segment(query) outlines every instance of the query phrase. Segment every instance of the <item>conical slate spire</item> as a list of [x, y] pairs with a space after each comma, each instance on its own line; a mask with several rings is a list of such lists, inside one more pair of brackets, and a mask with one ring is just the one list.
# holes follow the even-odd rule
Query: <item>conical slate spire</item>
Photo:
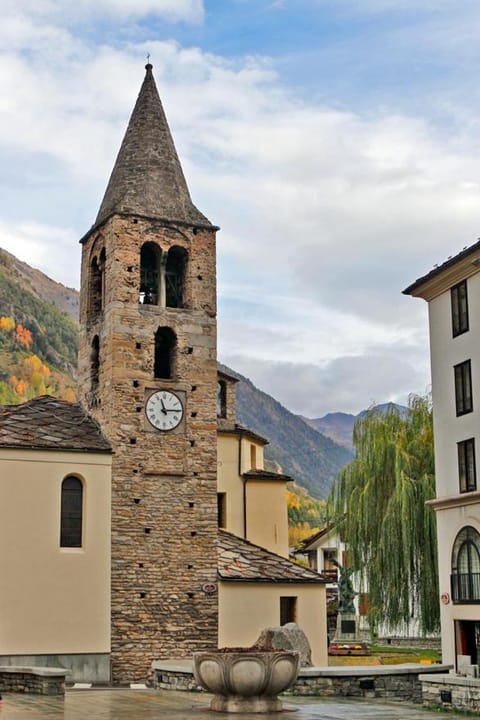
[[149, 62], [146, 66], [146, 74], [102, 202], [95, 224], [99, 224], [113, 213], [135, 214], [168, 221], [185, 223], [190, 225], [211, 226], [210, 222], [192, 203], [186, 181], [176, 151], [152, 72], [152, 66]]

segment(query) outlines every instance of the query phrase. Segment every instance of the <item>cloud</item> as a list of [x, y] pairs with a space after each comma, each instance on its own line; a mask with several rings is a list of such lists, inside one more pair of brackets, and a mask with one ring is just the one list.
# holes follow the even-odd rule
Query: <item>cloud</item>
[[355, 414], [375, 404], [389, 401], [407, 404], [409, 396], [415, 387], [420, 395], [430, 390], [426, 382], [426, 363], [420, 366], [411, 364], [403, 354], [405, 347], [392, 350], [377, 353], [373, 351], [364, 356], [343, 356], [319, 365], [299, 362], [259, 361], [243, 356], [225, 356], [222, 361], [244, 375], [254, 380], [254, 384], [277, 399], [292, 412], [309, 417], [320, 417], [332, 411], [349, 412]]
[[[77, 285], [70, 253], [94, 219], [143, 76], [146, 52], [151, 52], [155, 75], [195, 204], [223, 229], [218, 238], [219, 272], [219, 341], [223, 359], [249, 372], [256, 383], [306, 414], [321, 414], [312, 406], [348, 410], [421, 390], [427, 385], [425, 304], [401, 296], [401, 289], [476, 238], [480, 173], [477, 113], [463, 108], [462, 124], [447, 127], [430, 117], [403, 112], [396, 106], [347, 107], [297, 93], [280, 75], [281, 64], [267, 57], [253, 55], [231, 58], [157, 39], [146, 21], [151, 13], [172, 19], [201, 22], [204, 10], [202, 2], [104, 1], [94, 7], [87, 1], [76, 3], [76, 14], [70, 21], [61, 16], [65, 5], [58, 0], [7, 3], [0, 31], [0, 188], [9, 201], [1, 208], [0, 245], [64, 283]], [[109, 23], [113, 9], [137, 19], [143, 28], [123, 42], [108, 36], [101, 44], [74, 24], [86, 18]]]
[[142, 18], [146, 16], [161, 17], [172, 22], [184, 21], [189, 22], [202, 22], [204, 15], [203, 0], [78, 0], [74, 3], [67, 3], [63, 0], [3, 0], [2, 11], [5, 15], [12, 14], [38, 17], [69, 25], [77, 21], [86, 20], [91, 23], [94, 18], [108, 17], [113, 18], [117, 21], [132, 18]]
[[[81, 254], [78, 239], [72, 229], [45, 225], [31, 222], [27, 222], [12, 226], [0, 221], [0, 248], [4, 249], [34, 267], [39, 269], [53, 279], [61, 282], [69, 287], [78, 287], [79, 283], [80, 261]], [[60, 264], [63, 268], [62, 278], [58, 277], [58, 268]]]

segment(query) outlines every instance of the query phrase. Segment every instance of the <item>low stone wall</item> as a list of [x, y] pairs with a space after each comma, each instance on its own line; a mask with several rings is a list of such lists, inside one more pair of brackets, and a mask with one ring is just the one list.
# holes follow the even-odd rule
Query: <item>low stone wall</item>
[[48, 695], [64, 695], [65, 691], [65, 679], [69, 671], [64, 669], [40, 667], [0, 666], [0, 692], [17, 692]]
[[[440, 665], [426, 666], [414, 663], [401, 665], [381, 666], [338, 666], [302, 668], [295, 684], [286, 694], [310, 696], [386, 698], [418, 703], [422, 703], [422, 685], [418, 675], [445, 673], [450, 666]], [[194, 681], [191, 662], [183, 661], [156, 661], [152, 665], [154, 688], [168, 690], [201, 691]]]
[[[441, 637], [428, 637], [424, 638], [414, 637], [395, 637], [375, 638], [375, 645], [396, 647], [403, 648], [413, 648], [441, 650]], [[372, 640], [368, 640], [369, 643], [373, 642]]]
[[193, 674], [193, 669], [192, 662], [187, 660], [182, 660], [177, 663], [174, 661], [154, 661], [152, 664], [152, 676], [153, 685], [154, 689], [204, 692], [203, 688], [196, 684]]
[[441, 707], [445, 708], [478, 713], [480, 710], [480, 679], [447, 674], [438, 676], [420, 675], [419, 678], [422, 684], [423, 701], [425, 706], [437, 708]]
[[[331, 666], [327, 668], [302, 668], [295, 684], [288, 693], [295, 695], [315, 695], [333, 697], [356, 697], [394, 699], [415, 703], [422, 703], [422, 687], [419, 677], [420, 673], [425, 673], [425, 666], [414, 663], [385, 666]], [[432, 665], [427, 672], [436, 673], [445, 672], [446, 666]]]

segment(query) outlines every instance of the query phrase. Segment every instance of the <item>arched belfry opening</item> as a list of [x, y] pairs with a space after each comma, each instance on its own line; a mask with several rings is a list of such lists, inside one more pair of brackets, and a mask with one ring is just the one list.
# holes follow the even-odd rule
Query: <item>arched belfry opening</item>
[[181, 308], [185, 307], [184, 293], [187, 259], [187, 253], [184, 248], [177, 246], [172, 246], [168, 252], [167, 260], [165, 270], [166, 302], [166, 307]]
[[162, 252], [159, 246], [153, 242], [146, 242], [141, 246], [140, 261], [140, 296], [139, 300], [141, 304], [148, 304], [155, 305], [160, 304], [161, 290], [161, 266]]
[[170, 327], [159, 327], [155, 334], [154, 376], [156, 378], [169, 379], [173, 378], [175, 370], [175, 353], [177, 342], [176, 334]]
[[89, 300], [88, 304], [89, 314], [95, 316], [103, 310], [104, 300], [104, 281], [105, 261], [106, 257], [104, 248], [102, 248], [101, 252], [93, 256], [90, 263], [89, 294]]
[[91, 387], [91, 391], [94, 392], [98, 389], [99, 381], [100, 353], [100, 347], [99, 336], [95, 335], [92, 340], [91, 346], [90, 361], [90, 369]]

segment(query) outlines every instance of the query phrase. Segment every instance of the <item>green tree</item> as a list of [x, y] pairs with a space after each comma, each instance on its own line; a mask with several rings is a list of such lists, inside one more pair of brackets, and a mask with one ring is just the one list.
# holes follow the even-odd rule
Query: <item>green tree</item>
[[393, 406], [386, 412], [372, 409], [355, 424], [353, 438], [356, 455], [354, 460], [342, 469], [329, 497], [329, 513], [347, 545], [350, 566], [361, 574], [369, 595], [369, 620], [373, 631], [382, 621], [392, 630], [405, 626], [414, 616], [418, 619], [421, 631], [426, 633], [438, 630], [439, 618], [436, 527], [434, 510], [424, 503], [435, 496], [432, 413], [429, 399], [412, 395], [407, 412], [401, 413]]

